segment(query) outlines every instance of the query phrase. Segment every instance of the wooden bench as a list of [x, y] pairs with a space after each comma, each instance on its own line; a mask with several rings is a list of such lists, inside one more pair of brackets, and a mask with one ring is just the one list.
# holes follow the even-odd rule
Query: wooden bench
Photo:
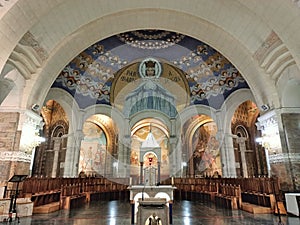
[[24, 196], [31, 198], [31, 200], [34, 204], [34, 207], [40, 206], [52, 203], [53, 202], [59, 202], [60, 198], [60, 196], [61, 192], [58, 190], [52, 190], [54, 191], [49, 191], [40, 193], [28, 194], [28, 193]]
[[87, 196], [85, 194], [81, 194], [79, 195], [67, 196], [63, 196], [60, 201], [60, 205], [61, 209], [70, 209], [75, 208], [84, 204], [87, 202]]
[[273, 210], [269, 207], [265, 207], [253, 204], [246, 202], [242, 202], [242, 204], [241, 209], [250, 213], [257, 214], [269, 214], [273, 213]]
[[276, 208], [279, 208], [280, 212], [280, 214], [286, 215], [287, 214], [286, 210], [282, 201], [277, 201], [277, 205], [276, 207], [276, 202], [275, 195], [273, 194], [260, 193], [250, 192], [246, 192], [242, 193], [242, 198], [243, 202], [242, 209], [249, 212], [254, 213], [278, 213]]
[[224, 184], [220, 184], [219, 188], [219, 192], [215, 195], [215, 201], [216, 205], [231, 209], [237, 209], [241, 208], [241, 202], [242, 204], [241, 195], [241, 191], [240, 186]]
[[260, 206], [274, 208], [275, 204], [275, 198], [274, 194], [260, 193], [255, 192], [251, 192], [247, 191], [249, 192], [242, 192], [242, 198], [243, 202], [248, 202], [248, 203]]
[[47, 204], [34, 207], [33, 208], [33, 214], [44, 214], [54, 212], [59, 210], [60, 208], [60, 202], [54, 202]]

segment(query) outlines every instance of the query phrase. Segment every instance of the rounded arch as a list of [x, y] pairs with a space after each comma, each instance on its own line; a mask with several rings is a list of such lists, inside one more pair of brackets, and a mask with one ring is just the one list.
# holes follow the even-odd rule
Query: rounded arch
[[163, 131], [166, 136], [169, 136], [170, 134], [170, 133], [167, 127], [160, 118], [155, 118], [150, 117], [142, 119], [135, 124], [131, 129], [131, 134], [133, 134], [139, 129], [143, 127], [149, 126], [153, 127], [153, 126], [158, 128]]
[[171, 200], [171, 196], [170, 196], [165, 192], [158, 192], [157, 194], [156, 192], [155, 198], [165, 198], [167, 203], [167, 206], [169, 206], [169, 201]]
[[235, 129], [234, 134], [238, 136], [238, 137], [242, 137], [247, 139], [249, 138], [249, 134], [247, 130], [244, 126], [240, 125], [238, 125]]
[[184, 133], [182, 137], [183, 144], [183, 156], [184, 160], [187, 164], [187, 168], [186, 174], [193, 176], [211, 176], [216, 172], [220, 174], [222, 169], [220, 155], [219, 143], [220, 143], [217, 139], [217, 134], [218, 130], [217, 123], [210, 117], [206, 115], [200, 115], [196, 116], [193, 116], [188, 123], [184, 124]]
[[163, 128], [164, 130], [166, 129], [170, 131], [171, 129], [171, 122], [169, 117], [165, 114], [159, 111], [151, 111], [145, 110], [147, 111], [144, 111], [137, 113], [130, 118], [130, 120], [129, 124], [131, 129], [142, 120], [151, 118], [151, 119], [159, 121], [167, 127]]
[[231, 119], [233, 116], [235, 111], [238, 107], [239, 105], [248, 100], [255, 102], [254, 96], [253, 96], [252, 92], [248, 89], [241, 89], [236, 91], [227, 98], [222, 107], [221, 110], [220, 119], [219, 117], [220, 124], [225, 133], [231, 133]]
[[91, 116], [95, 114], [101, 114], [105, 115], [109, 117], [113, 117], [119, 122], [121, 121], [119, 120], [124, 120], [124, 119], [121, 112], [119, 110], [108, 105], [104, 105], [98, 104], [97, 105], [93, 105], [88, 107], [83, 110], [84, 111], [83, 118], [85, 120]]
[[99, 105], [95, 105], [88, 107], [84, 110], [83, 111], [83, 121], [87, 120], [87, 119], [93, 115], [97, 114], [101, 114], [106, 116], [112, 119], [114, 122], [116, 130], [116, 132], [118, 132], [120, 136], [126, 135], [127, 134], [123, 132], [126, 132], [129, 127], [128, 123], [127, 122], [120, 111], [119, 110], [108, 105], [101, 105], [97, 104]]
[[135, 216], [135, 220], [136, 222], [136, 218], [139, 204], [139, 199], [149, 198], [150, 196], [144, 191], [142, 192], [138, 192], [133, 198], [133, 199], [135, 203], [134, 206], [135, 204], [135, 210], [134, 208]]
[[147, 151], [149, 152], [144, 152], [143, 156], [142, 154], [143, 159], [146, 155], [151, 154], [152, 154], [156, 157], [158, 157], [158, 155], [153, 151]]
[[148, 152], [143, 152], [143, 155], [141, 157], [143, 160], [144, 169], [145, 168], [153, 166], [157, 166], [157, 163], [161, 161], [159, 157], [155, 151], [146, 151]]
[[186, 107], [184, 110], [182, 110], [176, 119], [178, 123], [180, 121], [181, 124], [185, 124], [189, 119], [200, 114], [206, 115], [210, 117], [214, 120], [216, 119], [216, 116], [217, 110], [208, 106], [202, 105], [194, 105]]
[[235, 112], [239, 105], [248, 100], [255, 102], [254, 97], [250, 89], [241, 89], [236, 91], [229, 96], [226, 100], [222, 106], [220, 111], [217, 114], [217, 123], [219, 131], [218, 136], [218, 140], [220, 143], [220, 150], [222, 162], [223, 166], [222, 171], [223, 176], [228, 177], [236, 177], [235, 163], [235, 159], [232, 136], [231, 125], [232, 118]]
[[70, 94], [63, 90], [58, 88], [52, 88], [48, 93], [48, 94], [45, 99], [44, 102], [45, 103], [50, 100], [54, 100], [61, 105], [65, 112], [69, 121], [69, 132], [74, 132], [74, 133], [79, 129], [81, 129], [82, 121], [81, 119], [82, 117], [79, 107], [74, 99]]
[[[95, 114], [91, 116], [84, 121], [84, 124], [89, 122], [100, 128], [104, 133], [105, 137], [107, 143], [106, 144], [107, 146], [111, 146], [112, 148], [112, 143], [114, 142], [113, 138], [115, 134], [116, 133], [112, 131], [114, 130], [109, 129], [108, 125], [110, 123], [111, 123], [113, 127], [114, 125], [111, 120], [111, 118], [106, 116], [107, 115], [99, 114]], [[108, 124], [106, 123], [103, 121], [109, 121]], [[109, 150], [111, 153], [112, 149], [111, 149], [106, 149]], [[108, 118], [105, 118], [106, 117]]]
[[192, 124], [190, 124], [189, 128], [186, 133], [189, 138], [188, 143], [191, 144], [192, 142], [192, 138], [197, 129], [202, 126], [206, 124], [214, 122], [213, 119], [209, 118], [203, 118], [199, 117], [193, 121]]
[[65, 128], [68, 127], [67, 124], [59, 122], [61, 123], [57, 124], [55, 125], [57, 126], [53, 127], [53, 128], [50, 135], [52, 137], [61, 137], [66, 134], [67, 134], [68, 130]]
[[[99, 18], [83, 27], [80, 31], [73, 33], [72, 38], [65, 38], [62, 45], [53, 52], [45, 65], [42, 69], [40, 75], [37, 79], [35, 85], [40, 85], [52, 83], [63, 67], [69, 62], [72, 57], [95, 42], [111, 35], [126, 31], [150, 27], [169, 30], [183, 33], [204, 41], [225, 55], [229, 60], [233, 62], [247, 81], [258, 101], [262, 102], [270, 96], [275, 96], [267, 93], [269, 92], [276, 93], [274, 87], [267, 82], [265, 76], [254, 77], [252, 74], [260, 74], [259, 69], [253, 64], [245, 65], [244, 61], [252, 61], [252, 53], [245, 51], [245, 47], [231, 35], [220, 28], [196, 16], [191, 15], [178, 11], [173, 11], [160, 9], [156, 10], [146, 9], [137, 11], [133, 10], [125, 11], [119, 14], [112, 14]], [[92, 36], [86, 37], [86, 33], [91, 33], [95, 26], [103, 27], [107, 24], [117, 24], [120, 19], [124, 22], [125, 26], [119, 27], [111, 27], [107, 30], [104, 29], [98, 36]], [[28, 97], [28, 105], [32, 104], [33, 100], [43, 98], [46, 94], [39, 92], [42, 90], [33, 90]], [[188, 20], [185, 22], [197, 25], [193, 31], [187, 31], [186, 26], [179, 21]], [[237, 46], [234, 52], [230, 49], [224, 48], [224, 42], [229, 46]], [[218, 40], [212, 38], [213, 34], [216, 36], [223, 36], [222, 43]], [[57, 62], [56, 57], [65, 54], [65, 58]], [[148, 18], [161, 18], [159, 24]], [[170, 16], [178, 21], [178, 23], [170, 22]], [[78, 40], [84, 40], [84, 43], [78, 45]], [[144, 18], [136, 21], [136, 17]], [[278, 100], [273, 99], [274, 105]], [[208, 29], [201, 29], [205, 26]], [[130, 22], [135, 20], [135, 24]], [[48, 90], [46, 86], [44, 90]], [[48, 74], [54, 74], [51, 76]]]

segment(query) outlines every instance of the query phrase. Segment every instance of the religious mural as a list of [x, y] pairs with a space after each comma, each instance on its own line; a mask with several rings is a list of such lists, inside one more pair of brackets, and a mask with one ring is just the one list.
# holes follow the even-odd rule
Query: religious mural
[[86, 121], [83, 127], [84, 138], [81, 143], [80, 155], [79, 166], [79, 172], [83, 172], [87, 175], [94, 175], [96, 176], [101, 175], [105, 175], [105, 171], [106, 155], [107, 154], [106, 149], [107, 142], [106, 137], [103, 130], [96, 124], [92, 122]]
[[[61, 72], [51, 87], [63, 89], [72, 95], [81, 109], [98, 104], [109, 105], [119, 110], [125, 118], [130, 118], [134, 115], [144, 110], [161, 112], [170, 118], [176, 118], [180, 112], [188, 106], [195, 105], [205, 105], [215, 109], [220, 109], [227, 97], [237, 90], [245, 88], [249, 89], [248, 85], [239, 72], [224, 56], [205, 43], [187, 36], [177, 33], [159, 30], [142, 30], [138, 31], [132, 31], [116, 35], [100, 41], [90, 46], [73, 59]], [[189, 137], [193, 134], [192, 141], [187, 152], [191, 153], [193, 164], [191, 171], [198, 176], [211, 176], [215, 173], [221, 174], [221, 169], [219, 144], [216, 138], [217, 129], [214, 123], [204, 123], [194, 132], [190, 132]], [[96, 138], [86, 134], [81, 146], [80, 160], [80, 169], [100, 174], [105, 174], [104, 169], [107, 157], [106, 142], [100, 143], [100, 132]], [[144, 127], [137, 130], [132, 136], [132, 142], [130, 159], [132, 175], [139, 175], [140, 145], [149, 132], [148, 128]], [[170, 174], [169, 164], [168, 139], [165, 133], [156, 127], [152, 132], [161, 147], [161, 176]], [[157, 159], [149, 154], [145, 161], [145, 165], [154, 165]], [[191, 159], [183, 159], [187, 161]]]
[[[74, 97], [80, 108], [84, 108], [96, 104], [101, 104], [114, 105], [117, 92], [113, 90], [121, 90], [119, 87], [115, 88], [116, 79], [120, 79], [119, 86], [123, 84], [135, 84], [139, 76], [137, 67], [141, 60], [150, 56], [154, 56], [158, 59], [163, 59], [166, 61], [161, 77], [166, 77], [165, 81], [173, 85], [176, 84], [183, 90], [187, 90], [186, 94], [191, 105], [198, 104], [206, 105], [219, 110], [225, 99], [233, 92], [241, 88], [250, 88], [239, 72], [224, 56], [208, 45], [200, 41], [184, 35], [172, 32], [160, 30], [140, 30], [119, 34], [100, 41], [90, 46], [73, 59], [61, 72], [51, 87], [62, 88]], [[184, 76], [178, 76], [178, 73], [184, 74]], [[122, 76], [118, 75], [121, 70]], [[140, 61], [137, 63], [128, 63]]]
[[196, 131], [193, 136], [192, 143], [192, 148], [194, 149], [193, 154], [193, 159], [195, 175], [201, 177], [208, 176], [213, 177], [211, 176], [221, 175], [221, 167], [219, 143], [216, 138], [217, 128], [215, 122], [209, 122], [199, 127]]
[[190, 93], [187, 81], [186, 81], [184, 72], [178, 70], [173, 66], [159, 61], [153, 58], [147, 58], [140, 63], [135, 63], [118, 72], [111, 87], [111, 101], [115, 107], [119, 108], [123, 113], [127, 117], [143, 110], [148, 109], [161, 111], [170, 117], [175, 117], [180, 110], [189, 105], [189, 97]]

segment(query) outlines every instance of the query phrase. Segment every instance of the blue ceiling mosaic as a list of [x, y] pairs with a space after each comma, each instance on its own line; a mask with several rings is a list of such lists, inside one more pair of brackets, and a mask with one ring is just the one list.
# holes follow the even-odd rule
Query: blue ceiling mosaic
[[190, 90], [190, 104], [202, 104], [210, 106], [216, 109], [220, 108], [227, 97], [236, 90], [249, 87], [239, 72], [224, 56], [208, 45], [200, 41], [182, 34], [167, 31], [157, 30], [142, 30], [123, 33], [107, 38], [92, 45], [75, 57], [61, 72], [51, 87], [63, 89], [72, 95], [81, 109], [96, 104], [106, 104], [110, 105], [110, 94], [111, 88], [116, 72], [136, 61], [141, 61], [145, 58], [152, 57], [170, 63], [185, 72]]

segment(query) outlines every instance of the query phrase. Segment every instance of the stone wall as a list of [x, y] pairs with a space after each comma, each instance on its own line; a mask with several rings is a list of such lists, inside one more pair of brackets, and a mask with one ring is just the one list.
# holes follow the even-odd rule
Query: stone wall
[[12, 151], [16, 149], [17, 146], [18, 149], [18, 145], [16, 146], [15, 145], [20, 142], [20, 136], [17, 131], [19, 119], [19, 113], [9, 112], [0, 112], [0, 151]]
[[[19, 118], [19, 113], [9, 112], [3, 113], [5, 112], [0, 112], [0, 151], [2, 158], [1, 156], [0, 171], [0, 181], [4, 181], [9, 179], [12, 164], [10, 160], [9, 162], [9, 157], [5, 157], [7, 154], [6, 153], [10, 151], [14, 151], [17, 147], [18, 148], [20, 140], [20, 135], [17, 131]], [[18, 143], [17, 145], [16, 147], [16, 143]]]
[[300, 191], [300, 137], [300, 126], [299, 128], [300, 120], [300, 114], [294, 113], [284, 113], [286, 114], [282, 114], [282, 120], [285, 136], [287, 146], [287, 150], [283, 149], [286, 167], [287, 169], [288, 167], [288, 177], [292, 177], [293, 187], [295, 190], [293, 191]]
[[18, 125], [20, 117], [20, 114], [16, 112], [0, 112], [0, 182], [4, 182], [8, 180], [15, 174], [29, 174], [30, 160], [30, 155], [25, 154], [24, 152], [20, 152], [19, 149], [20, 139], [21, 135], [21, 131], [18, 131]]

